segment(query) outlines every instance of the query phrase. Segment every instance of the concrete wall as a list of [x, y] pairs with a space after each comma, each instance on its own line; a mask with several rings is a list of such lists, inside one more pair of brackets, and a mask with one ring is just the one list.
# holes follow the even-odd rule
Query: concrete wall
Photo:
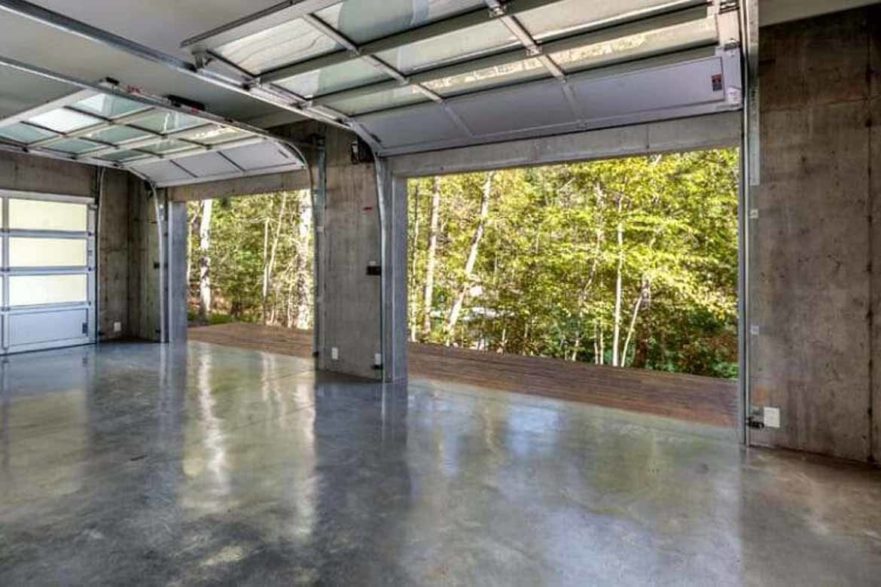
[[[317, 151], [307, 152], [316, 182], [314, 215], [317, 248], [316, 343], [319, 369], [344, 373], [374, 379], [382, 378], [382, 371], [375, 367], [375, 356], [382, 353], [381, 326], [381, 276], [367, 274], [368, 265], [382, 262], [376, 167], [373, 163], [351, 163], [350, 147], [356, 136], [341, 129], [310, 122], [271, 129], [275, 133], [302, 141], [324, 140], [327, 173], [322, 173]], [[332, 348], [338, 349], [338, 359], [332, 359]]]
[[[134, 333], [130, 316], [129, 280], [131, 262], [131, 235], [129, 219], [132, 202], [129, 189], [130, 176], [126, 171], [108, 170], [104, 175], [99, 214], [98, 247], [98, 338], [103, 341], [132, 337]], [[114, 324], [119, 324], [121, 330], [115, 331]]]
[[0, 188], [14, 190], [62, 194], [78, 196], [92, 197], [95, 186], [95, 172], [93, 167], [69, 162], [6, 152], [0, 152]]
[[879, 361], [874, 361], [876, 348], [881, 349], [881, 313], [875, 311], [881, 295], [881, 238], [878, 217], [881, 152], [878, 145], [879, 97], [878, 83], [880, 6], [763, 28], [760, 37], [760, 94], [762, 155], [761, 186], [752, 205], [759, 210], [759, 218], [753, 221], [752, 322], [760, 331], [752, 337], [752, 405], [781, 407], [781, 428], [751, 432], [752, 443], [808, 451], [864, 461], [879, 457]]

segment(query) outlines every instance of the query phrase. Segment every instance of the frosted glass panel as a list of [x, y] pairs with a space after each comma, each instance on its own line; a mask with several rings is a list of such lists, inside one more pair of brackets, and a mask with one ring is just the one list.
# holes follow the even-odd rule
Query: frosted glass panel
[[410, 86], [405, 86], [357, 97], [342, 99], [328, 102], [328, 106], [349, 114], [359, 114], [406, 105], [429, 100], [425, 95], [415, 90]]
[[9, 199], [9, 229], [73, 231], [86, 232], [88, 225], [88, 208], [85, 204], [15, 199]]
[[146, 105], [124, 98], [116, 96], [104, 94], [99, 94], [80, 101], [73, 105], [75, 108], [107, 118], [116, 118], [134, 112], [147, 109]]
[[341, 4], [337, 4], [317, 12], [317, 16], [341, 32], [355, 43], [363, 43], [426, 24], [433, 21], [476, 8], [487, 8], [482, 0], [425, 0], [410, 2], [380, 2], [376, 0], [348, 0]]
[[160, 133], [167, 133], [206, 124], [203, 120], [181, 113], [158, 111], [152, 114], [149, 114], [133, 123], [136, 126]]
[[624, 0], [588, 2], [584, 0], [563, 0], [546, 6], [519, 13], [517, 18], [537, 40], [572, 34], [586, 28], [594, 28], [610, 20], [618, 19], [624, 16], [670, 3], [670, 0]]
[[500, 49], [519, 45], [518, 41], [501, 22], [492, 21], [432, 38], [402, 47], [378, 53], [377, 57], [401, 71], [408, 73], [424, 68], [438, 66], [450, 62], [463, 60]]
[[251, 137], [252, 135], [244, 131], [229, 127], [213, 126], [209, 126], [203, 128], [195, 129], [182, 137], [196, 142], [213, 145]]
[[62, 303], [87, 302], [87, 294], [88, 280], [86, 274], [78, 274], [74, 275], [30, 275], [26, 276], [16, 275], [9, 276], [10, 306], [40, 305]]
[[278, 84], [302, 96], [309, 98], [318, 95], [326, 94], [385, 79], [391, 79], [377, 68], [362, 60], [355, 60], [298, 75], [278, 82]]
[[341, 48], [336, 42], [318, 31], [301, 19], [296, 19], [221, 46], [217, 50], [222, 56], [248, 71], [256, 74], [287, 64], [305, 60]]
[[10, 237], [9, 263], [11, 267], [83, 267], [87, 265], [87, 241], [83, 239], [58, 239], [40, 238]]
[[32, 117], [29, 121], [42, 127], [61, 132], [69, 132], [80, 129], [100, 123], [101, 120], [71, 110], [63, 109], [57, 109]]
[[626, 59], [645, 57], [690, 47], [694, 47], [716, 42], [717, 33], [714, 19], [708, 19], [692, 22], [633, 35], [621, 37], [609, 41], [587, 45], [553, 53], [549, 56], [568, 73], [581, 69], [603, 65]]
[[531, 58], [526, 60], [482, 69], [467, 73], [450, 76], [427, 82], [426, 86], [444, 96], [484, 89], [496, 86], [546, 77], [551, 75], [538, 59]]
[[51, 149], [73, 154], [82, 154], [91, 151], [103, 148], [103, 145], [86, 140], [80, 139], [67, 139], [48, 146]]
[[151, 136], [149, 133], [129, 127], [121, 126], [118, 126], [92, 132], [84, 136], [86, 138], [94, 139], [115, 144], [118, 144], [127, 141], [144, 138]]
[[56, 135], [47, 131], [38, 128], [32, 127], [22, 123], [17, 123], [0, 129], [0, 136], [5, 138], [24, 143], [29, 143], [44, 139], [55, 137]]

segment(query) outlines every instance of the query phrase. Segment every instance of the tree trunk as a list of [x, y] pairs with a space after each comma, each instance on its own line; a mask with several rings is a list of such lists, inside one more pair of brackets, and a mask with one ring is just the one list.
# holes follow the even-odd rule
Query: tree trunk
[[[277, 256], [277, 251], [283, 224], [285, 210], [287, 202], [288, 192], [282, 192], [282, 197], [281, 204], [277, 220], [268, 262], [265, 266], [264, 271], [264, 285], [263, 292], [264, 314], [264, 322], [266, 322], [266, 310], [268, 303], [269, 292], [272, 288], [274, 267]], [[271, 310], [269, 323], [275, 323], [275, 308], [273, 304]]]
[[478, 256], [480, 243], [484, 234], [486, 221], [488, 217], [493, 178], [496, 172], [488, 172], [483, 187], [478, 223], [473, 236], [465, 266], [462, 284], [450, 312], [446, 328], [448, 345], [451, 341], [453, 333], [459, 318], [464, 301], [470, 286], [473, 272]]
[[621, 325], [622, 297], [623, 293], [622, 291], [623, 283], [622, 276], [624, 260], [624, 229], [623, 220], [621, 214], [623, 203], [623, 198], [620, 194], [617, 199], [618, 220], [617, 225], [617, 248], [618, 256], [616, 273], [615, 299], [613, 320], [612, 363], [613, 366], [620, 366], [619, 345]]
[[263, 238], [262, 261], [262, 279], [261, 302], [261, 321], [265, 324], [267, 320], [267, 310], [266, 303], [268, 296], [268, 291], [269, 287], [267, 270], [268, 260], [269, 236], [269, 219], [267, 215], [263, 222]]
[[211, 226], [213, 207], [213, 200], [206, 200], [202, 202], [202, 208], [199, 226], [200, 250], [200, 259], [199, 264], [200, 268], [199, 287], [200, 298], [199, 311], [199, 315], [202, 320], [206, 320], [210, 314], [212, 309], [212, 298], [210, 276], [210, 260]]
[[312, 232], [312, 212], [310, 196], [308, 192], [302, 192], [300, 198], [300, 211], [298, 221], [297, 256], [296, 263], [296, 296], [297, 304], [295, 326], [300, 329], [309, 329], [312, 325], [311, 299], [311, 284], [312, 278], [310, 258], [314, 264], [311, 247], [312, 243], [310, 239]]
[[413, 207], [413, 211], [410, 221], [411, 230], [410, 251], [410, 256], [408, 276], [408, 318], [410, 339], [413, 343], [417, 341], [417, 327], [418, 311], [417, 302], [418, 294], [416, 286], [417, 282], [416, 277], [416, 268], [418, 247], [420, 235], [419, 208], [419, 196], [420, 194], [418, 184], [414, 183], [414, 188], [411, 200]]
[[429, 244], [427, 254], [423, 304], [422, 340], [426, 340], [430, 334], [431, 328], [431, 316], [433, 301], [434, 278], [438, 236], [439, 211], [440, 203], [440, 177], [436, 176], [433, 182], [429, 229]]
[[624, 343], [621, 356], [621, 366], [623, 366], [626, 362], [629, 346], [633, 336], [639, 312], [646, 296], [646, 292], [648, 287], [648, 283], [644, 281], [642, 287], [634, 305], [632, 314], [627, 333]]

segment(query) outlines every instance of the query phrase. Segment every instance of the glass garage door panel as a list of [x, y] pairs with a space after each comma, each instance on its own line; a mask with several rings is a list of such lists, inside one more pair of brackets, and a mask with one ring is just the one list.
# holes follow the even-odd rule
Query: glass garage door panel
[[8, 324], [9, 332], [9, 338], [14, 348], [30, 347], [37, 346], [43, 347], [67, 345], [71, 342], [76, 342], [86, 336], [89, 321], [88, 310], [83, 308], [68, 309], [10, 315]]
[[88, 206], [84, 204], [48, 201], [17, 199], [9, 199], [9, 229], [16, 230], [32, 230], [86, 232], [88, 228]]
[[9, 280], [9, 306], [16, 307], [54, 304], [83, 303], [88, 302], [88, 276], [84, 274], [64, 274], [60, 275], [10, 275]]
[[0, 313], [1, 355], [5, 354], [86, 344], [95, 341], [95, 316], [94, 233], [95, 213], [89, 199], [69, 196], [39, 195], [31, 193], [0, 191]]
[[9, 240], [9, 265], [13, 268], [48, 267], [86, 267], [88, 262], [87, 239], [51, 238], [12, 237]]

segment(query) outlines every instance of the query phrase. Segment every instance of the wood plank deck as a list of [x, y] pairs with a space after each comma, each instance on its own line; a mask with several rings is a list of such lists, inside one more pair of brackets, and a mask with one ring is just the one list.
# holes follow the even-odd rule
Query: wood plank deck
[[[738, 386], [735, 381], [646, 370], [609, 367], [544, 358], [509, 355], [431, 345], [411, 343], [409, 349], [409, 371], [411, 376], [452, 381], [502, 391], [511, 391], [658, 415], [719, 426], [732, 427], [736, 424]], [[302, 357], [311, 357], [312, 332], [233, 322], [229, 324], [189, 328], [190, 339], [198, 341]]]

